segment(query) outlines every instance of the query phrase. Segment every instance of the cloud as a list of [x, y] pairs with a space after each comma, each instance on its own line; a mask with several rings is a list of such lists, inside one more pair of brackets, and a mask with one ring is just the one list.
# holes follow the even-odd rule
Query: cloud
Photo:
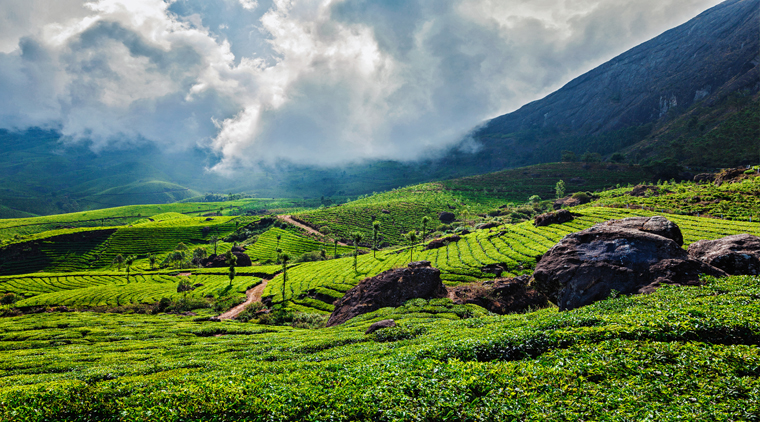
[[717, 4], [717, 0], [582, 0], [570, 2], [559, 0], [459, 0], [443, 2], [439, 0], [310, 0], [298, 2], [287, 0], [113, 0], [48, 2], [8, 0], [0, 16], [0, 110], [0, 127], [19, 129], [32, 126], [58, 128], [70, 142], [90, 142], [93, 149], [124, 148], [147, 141], [170, 151], [201, 147], [217, 158], [214, 169], [222, 173], [263, 163], [293, 162], [298, 164], [337, 165], [367, 159], [411, 160], [433, 154], [464, 139], [469, 131], [484, 120], [515, 109], [558, 88], [573, 77]]

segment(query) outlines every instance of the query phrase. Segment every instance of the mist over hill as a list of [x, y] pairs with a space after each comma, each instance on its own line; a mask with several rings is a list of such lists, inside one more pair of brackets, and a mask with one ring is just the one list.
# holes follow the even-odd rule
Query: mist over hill
[[[65, 127], [50, 129], [0, 130], [0, 176], [5, 183], [0, 193], [2, 216], [22, 216], [26, 213], [47, 214], [139, 203], [162, 203], [193, 198], [202, 200], [207, 194], [247, 193], [261, 197], [345, 198], [421, 182], [473, 175], [522, 166], [560, 160], [562, 151], [599, 153], [606, 158], [618, 152], [617, 160], [646, 164], [669, 158], [696, 169], [737, 165], [757, 161], [757, 141], [760, 137], [760, 114], [758, 110], [760, 0], [729, 0], [585, 73], [543, 99], [528, 104], [514, 112], [493, 119], [474, 129], [463, 141], [447, 149], [435, 143], [428, 146], [423, 158], [416, 161], [362, 159], [335, 166], [324, 166], [315, 154], [315, 164], [298, 164], [283, 158], [229, 171], [208, 171], [224, 164], [226, 155], [200, 143], [188, 148], [167, 148], [143, 136], [124, 143], [73, 142]], [[237, 149], [237, 159], [253, 163], [258, 157], [253, 150]], [[341, 10], [344, 19], [356, 20], [363, 16], [361, 10]], [[437, 127], [420, 118], [417, 129], [435, 131]], [[166, 126], [158, 132], [182, 136]], [[408, 158], [416, 156], [410, 137]]]

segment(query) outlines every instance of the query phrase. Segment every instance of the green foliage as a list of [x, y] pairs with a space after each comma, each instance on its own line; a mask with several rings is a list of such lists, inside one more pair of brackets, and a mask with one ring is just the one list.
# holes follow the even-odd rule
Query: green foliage
[[[733, 277], [720, 280], [707, 279], [704, 287], [664, 287], [653, 294], [612, 299], [566, 313], [548, 309], [526, 314], [453, 319], [405, 320], [401, 329], [364, 336], [369, 321], [320, 330], [232, 323], [196, 322], [180, 315], [134, 315], [50, 313], [0, 319], [0, 358], [4, 382], [0, 389], [0, 418], [4, 420], [55, 421], [93, 420], [108, 421], [256, 420], [270, 415], [280, 420], [591, 420], [754, 420], [760, 412], [759, 378], [760, 354], [756, 345], [760, 338], [760, 281], [755, 277]], [[377, 336], [394, 342], [376, 342]]]
[[555, 186], [555, 190], [556, 198], [561, 198], [565, 196], [566, 186], [565, 182], [563, 180], [559, 180]]

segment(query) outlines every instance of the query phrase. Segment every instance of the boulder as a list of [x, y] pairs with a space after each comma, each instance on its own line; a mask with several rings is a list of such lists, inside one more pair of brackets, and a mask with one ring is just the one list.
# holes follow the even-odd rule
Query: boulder
[[455, 214], [450, 212], [440, 212], [438, 216], [440, 222], [444, 224], [449, 224], [455, 221]]
[[713, 182], [715, 179], [715, 175], [712, 173], [701, 173], [694, 176], [693, 181], [698, 183], [701, 182]]
[[629, 196], [640, 197], [654, 197], [659, 196], [663, 193], [673, 193], [668, 190], [662, 190], [658, 187], [654, 185], [636, 185], [628, 194]]
[[[534, 271], [535, 287], [562, 310], [574, 309], [607, 298], [612, 290], [625, 294], [637, 294], [650, 293], [663, 284], [698, 285], [700, 273], [718, 276], [727, 275], [724, 271], [689, 257], [673, 237], [680, 238], [680, 230], [676, 225], [661, 217], [644, 218], [644, 220], [658, 219], [649, 225], [641, 219], [629, 219], [600, 223], [591, 228], [568, 235], [542, 256]], [[661, 233], [672, 236], [666, 238]]]
[[743, 179], [745, 174], [746, 168], [740, 167], [739, 168], [729, 169], [725, 169], [718, 173], [715, 178], [714, 184], [718, 186], [726, 182], [735, 182]]
[[435, 239], [431, 241], [427, 244], [425, 248], [429, 250], [438, 248], [446, 246], [449, 243], [453, 243], [461, 240], [461, 237], [457, 235], [451, 235], [441, 238]]
[[358, 315], [368, 313], [386, 307], [397, 307], [403, 305], [408, 299], [421, 298], [427, 299], [447, 297], [447, 291], [440, 278], [440, 271], [430, 266], [428, 261], [412, 262], [405, 268], [392, 269], [384, 272], [374, 277], [364, 279], [356, 286], [348, 291], [342, 298], [335, 302], [334, 309], [327, 323], [327, 327], [341, 324]]
[[473, 284], [458, 286], [450, 290], [450, 296], [455, 304], [475, 304], [497, 314], [503, 314], [524, 312], [533, 309], [542, 308], [548, 306], [548, 299], [534, 288], [529, 286], [529, 276], [520, 276], [512, 279], [498, 279], [488, 284]]
[[569, 211], [562, 209], [553, 212], [547, 213], [536, 216], [534, 220], [535, 227], [546, 226], [553, 224], [560, 224], [571, 221], [575, 218], [573, 216]]
[[654, 216], [652, 217], [632, 217], [619, 220], [612, 220], [596, 225], [599, 226], [625, 228], [648, 232], [654, 234], [668, 238], [676, 242], [679, 246], [683, 246], [683, 237], [679, 227], [674, 223], [661, 216]]
[[713, 266], [719, 268], [729, 274], [736, 275], [760, 275], [760, 237], [747, 234], [738, 234], [714, 240], [701, 240], [690, 245], [687, 252], [691, 258], [696, 259]]
[[481, 224], [476, 227], [478, 229], [487, 229], [494, 228], [499, 226], [499, 224], [495, 222], [489, 222], [487, 223]]
[[387, 328], [396, 327], [397, 325], [393, 319], [388, 319], [386, 320], [382, 320], [374, 323], [366, 330], [365, 334], [370, 334], [380, 329]]

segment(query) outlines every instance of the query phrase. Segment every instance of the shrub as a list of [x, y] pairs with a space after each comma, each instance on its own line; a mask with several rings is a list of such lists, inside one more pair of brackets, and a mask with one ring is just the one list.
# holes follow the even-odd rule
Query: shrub
[[0, 298], [0, 304], [5, 305], [9, 305], [19, 300], [19, 298], [16, 294], [12, 293], [7, 293]]
[[259, 302], [254, 302], [246, 307], [243, 312], [240, 313], [235, 319], [242, 322], [247, 322], [255, 318], [256, 313], [266, 308], [263, 303]]
[[407, 340], [415, 338], [423, 334], [428, 330], [425, 327], [417, 326], [397, 325], [399, 326], [381, 329], [375, 332], [373, 339], [377, 342], [393, 342], [403, 340]]

